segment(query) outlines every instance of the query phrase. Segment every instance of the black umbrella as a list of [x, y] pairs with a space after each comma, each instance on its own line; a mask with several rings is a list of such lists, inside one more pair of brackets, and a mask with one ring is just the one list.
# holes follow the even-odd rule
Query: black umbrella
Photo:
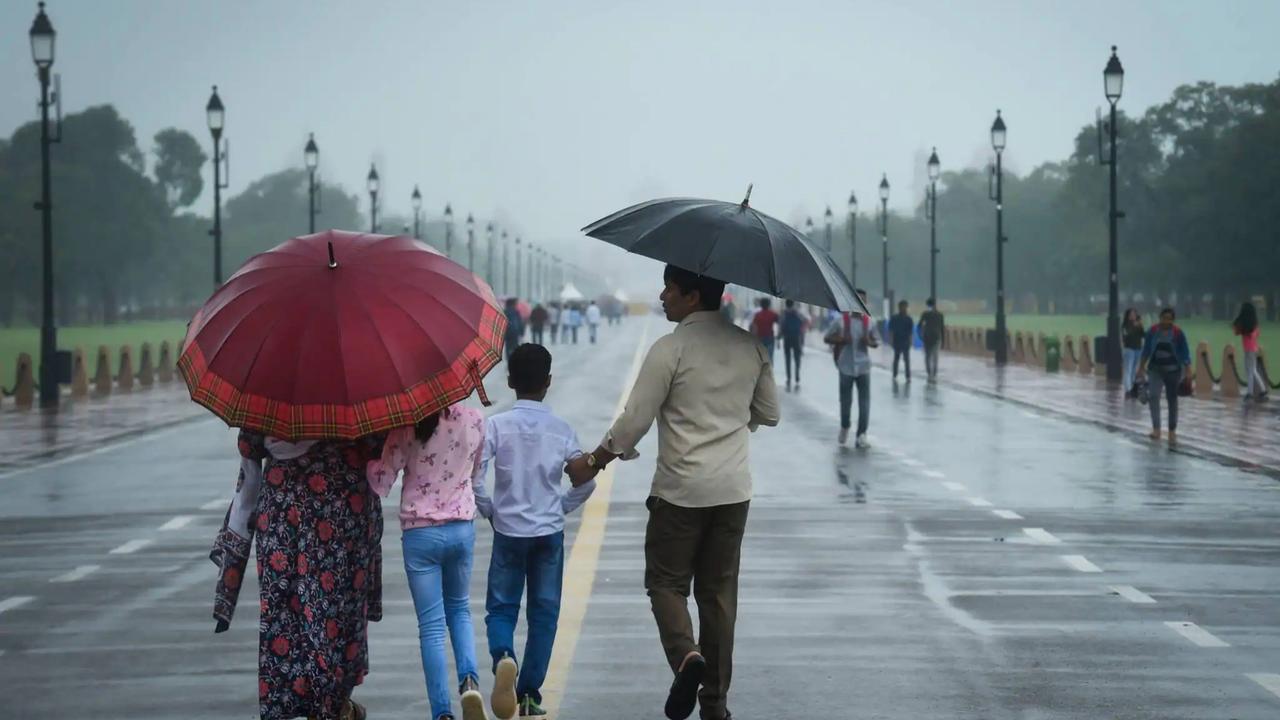
[[741, 204], [693, 198], [656, 199], [621, 210], [582, 229], [587, 235], [618, 246], [633, 253], [649, 257], [689, 271], [784, 298], [843, 311], [858, 310], [871, 315], [829, 253], [812, 242], [798, 230], [749, 206], [750, 188]]

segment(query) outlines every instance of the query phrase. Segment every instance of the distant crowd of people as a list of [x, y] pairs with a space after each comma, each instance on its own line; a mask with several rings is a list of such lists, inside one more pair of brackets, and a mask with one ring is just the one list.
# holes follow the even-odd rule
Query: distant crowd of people
[[612, 325], [620, 323], [624, 314], [622, 303], [606, 303], [604, 309], [595, 301], [551, 301], [544, 304], [540, 302], [524, 313], [518, 298], [508, 298], [505, 303], [504, 314], [507, 321], [505, 344], [508, 360], [515, 348], [519, 346], [528, 331], [532, 343], [540, 345], [552, 344], [578, 344], [580, 329], [586, 326], [589, 344], [597, 344], [599, 336], [599, 328], [603, 322]]

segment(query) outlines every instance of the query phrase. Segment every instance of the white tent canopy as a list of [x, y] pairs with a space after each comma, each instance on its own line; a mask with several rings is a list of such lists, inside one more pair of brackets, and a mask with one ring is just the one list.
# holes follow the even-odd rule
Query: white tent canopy
[[629, 297], [627, 293], [620, 288], [615, 291], [613, 295], [614, 299], [621, 303], [625, 303], [629, 302]]
[[560, 300], [565, 301], [580, 301], [585, 299], [585, 296], [571, 283], [569, 283], [564, 286], [560, 293]]

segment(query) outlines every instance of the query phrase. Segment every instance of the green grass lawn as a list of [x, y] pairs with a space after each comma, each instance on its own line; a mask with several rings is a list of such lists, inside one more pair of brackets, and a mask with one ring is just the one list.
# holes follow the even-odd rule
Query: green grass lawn
[[[151, 321], [127, 323], [110, 326], [72, 326], [58, 329], [58, 349], [71, 350], [78, 346], [85, 350], [88, 373], [93, 374], [96, 350], [99, 345], [106, 345], [110, 349], [113, 373], [119, 360], [119, 348], [125, 345], [131, 346], [136, 370], [141, 343], [150, 342], [154, 352], [158, 352], [159, 344], [166, 340], [170, 342], [176, 359], [177, 346], [186, 333], [186, 321]], [[28, 352], [38, 366], [39, 356], [40, 332], [38, 328], [0, 328], [0, 385], [8, 386], [14, 381], [14, 371], [19, 353]]]
[[[1047, 335], [1098, 336], [1106, 334], [1106, 316], [1074, 315], [1009, 315], [1008, 323], [1010, 333], [1017, 331], [1043, 332]], [[1195, 318], [1180, 318], [1176, 323], [1185, 331], [1193, 352], [1199, 341], [1207, 341], [1211, 349], [1210, 355], [1216, 362], [1226, 344], [1234, 342], [1239, 353], [1239, 339], [1234, 335], [1229, 322]], [[946, 324], [957, 327], [994, 327], [994, 315], [946, 315]], [[1266, 348], [1272, 332], [1280, 333], [1280, 323], [1270, 323], [1262, 322], [1260, 342]], [[1153, 324], [1154, 318], [1144, 318], [1145, 322]], [[1280, 346], [1280, 338], [1270, 344]]]

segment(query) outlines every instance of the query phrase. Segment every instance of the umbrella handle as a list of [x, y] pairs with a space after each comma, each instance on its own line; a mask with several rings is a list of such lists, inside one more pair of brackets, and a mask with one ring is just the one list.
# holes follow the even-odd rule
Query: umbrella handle
[[333, 245], [332, 241], [328, 241], [328, 252], [329, 260], [328, 267], [332, 269], [338, 267], [338, 265], [335, 258]]
[[479, 373], [475, 362], [473, 360], [468, 366], [468, 370], [473, 380], [479, 398], [481, 403], [484, 407], [491, 407], [492, 403], [489, 399], [483, 384], [483, 380]]

